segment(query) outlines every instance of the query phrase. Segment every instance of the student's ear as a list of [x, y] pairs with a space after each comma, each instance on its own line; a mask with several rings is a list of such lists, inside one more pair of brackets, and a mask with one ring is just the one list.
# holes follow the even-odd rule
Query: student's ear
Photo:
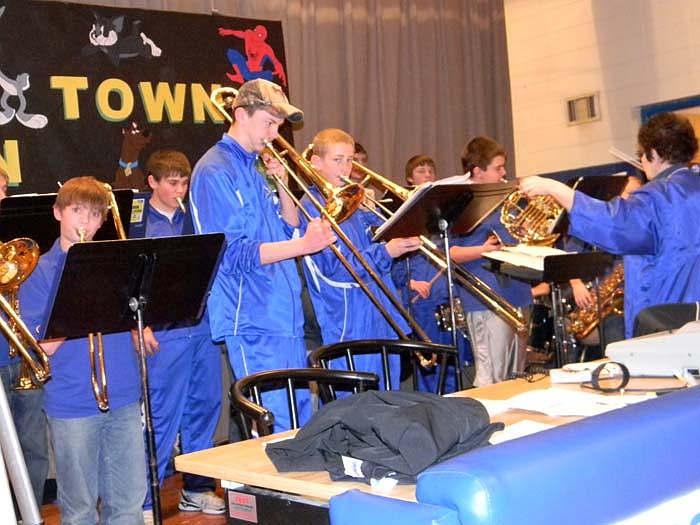
[[149, 174], [147, 178], [147, 180], [148, 184], [151, 189], [151, 190], [155, 190], [157, 186], [157, 182], [153, 175]]
[[310, 161], [313, 166], [316, 167], [320, 164], [321, 158], [316, 154], [312, 154]]
[[61, 220], [62, 215], [61, 214], [61, 210], [56, 206], [54, 206], [53, 209], [54, 218], [58, 221], [60, 222]]

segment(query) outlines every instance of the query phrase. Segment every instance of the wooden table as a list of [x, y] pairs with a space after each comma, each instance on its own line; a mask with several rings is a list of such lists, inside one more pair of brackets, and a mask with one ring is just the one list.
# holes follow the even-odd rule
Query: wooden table
[[[356, 489], [371, 493], [375, 492], [371, 486], [363, 482], [344, 481], [340, 482], [332, 482], [327, 471], [311, 472], [278, 472], [265, 453], [264, 448], [267, 442], [293, 436], [297, 431], [289, 431], [283, 433], [221, 446], [199, 452], [182, 455], [175, 458], [175, 467], [179, 471], [202, 475], [222, 480], [222, 486], [229, 487], [241, 484], [249, 488], [257, 488], [302, 498], [304, 502], [320, 506], [327, 515], [328, 499], [349, 490]], [[497, 400], [509, 398], [516, 394], [535, 389], [550, 387], [549, 378], [530, 383], [523, 378], [481, 388], [466, 390], [455, 395]], [[528, 418], [552, 424], [561, 424], [573, 418], [552, 418], [542, 415], [517, 411], [510, 411], [496, 416], [493, 420], [510, 424], [523, 418], [526, 413]], [[382, 495], [415, 502], [415, 485], [398, 485], [389, 492], [381, 492]], [[245, 519], [241, 521], [232, 517], [231, 492], [228, 490], [229, 502], [229, 523], [246, 523]], [[240, 496], [239, 504], [246, 505], [244, 496]]]
[[[175, 466], [177, 470], [220, 479], [225, 487], [231, 482], [301, 497], [327, 508], [328, 501], [331, 497], [352, 489], [357, 489], [371, 493], [375, 492], [370, 485], [360, 482], [332, 482], [327, 472], [293, 472], [279, 473], [268, 458], [264, 450], [265, 443], [294, 435], [296, 430], [256, 439], [225, 445], [194, 453], [179, 456], [175, 458]], [[467, 390], [452, 395], [494, 400], [504, 400], [526, 391], [549, 388], [551, 386], [548, 376], [539, 381], [529, 382], [522, 378], [484, 387]], [[576, 417], [552, 417], [528, 411], [510, 410], [492, 417], [492, 422], [503, 422], [507, 425], [526, 419], [554, 425], [559, 425], [580, 419]], [[399, 485], [391, 490], [379, 494], [404, 500], [415, 501], [415, 485]], [[563, 388], [580, 389], [577, 385], [557, 385]], [[244, 521], [232, 521], [229, 523], [247, 523]]]

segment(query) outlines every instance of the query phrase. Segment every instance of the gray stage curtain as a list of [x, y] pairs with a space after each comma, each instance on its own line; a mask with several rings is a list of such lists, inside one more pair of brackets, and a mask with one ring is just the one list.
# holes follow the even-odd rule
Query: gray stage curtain
[[[306, 119], [303, 128], [295, 133], [295, 143], [300, 150], [311, 141], [317, 131], [326, 127], [339, 127], [349, 132], [368, 149], [370, 167], [402, 184], [405, 161], [414, 154], [425, 153], [436, 158], [439, 178], [462, 172], [459, 157], [462, 147], [469, 138], [479, 134], [491, 135], [513, 152], [512, 121], [503, 0], [130, 0], [96, 1], [74, 1], [74, 3], [280, 20], [283, 24], [291, 102], [305, 110]], [[507, 165], [514, 166], [512, 157]]]

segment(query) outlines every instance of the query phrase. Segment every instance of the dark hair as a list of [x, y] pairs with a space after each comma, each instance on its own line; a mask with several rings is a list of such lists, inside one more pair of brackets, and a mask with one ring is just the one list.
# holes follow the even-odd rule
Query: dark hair
[[405, 176], [406, 182], [411, 183], [410, 178], [412, 178], [413, 170], [418, 167], [426, 165], [432, 167], [435, 171], [436, 167], [434, 160], [430, 157], [423, 154], [412, 156], [407, 162], [405, 168]]
[[363, 145], [358, 142], [355, 142], [354, 149], [354, 153], [356, 154], [361, 153], [367, 155], [367, 152]]
[[498, 156], [506, 157], [506, 155], [504, 147], [489, 137], [483, 136], [477, 136], [466, 144], [462, 150], [461, 157], [462, 167], [465, 173], [471, 173], [475, 167], [485, 170], [494, 158]]
[[667, 112], [655, 115], [648, 120], [639, 130], [637, 139], [639, 148], [638, 155], [644, 154], [649, 161], [651, 157], [651, 150], [655, 150], [661, 159], [670, 163], [688, 163], [694, 156], [698, 149], [698, 142], [693, 128], [688, 119], [676, 114]]
[[186, 178], [190, 176], [191, 172], [191, 168], [188, 158], [181, 152], [176, 150], [164, 149], [156, 151], [150, 155], [146, 163], [147, 175], [152, 175], [157, 182], [164, 178], [173, 175]]

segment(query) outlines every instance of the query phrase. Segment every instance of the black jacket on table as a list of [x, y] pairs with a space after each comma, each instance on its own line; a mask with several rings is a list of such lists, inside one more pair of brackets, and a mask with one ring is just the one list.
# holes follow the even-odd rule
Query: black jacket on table
[[[334, 481], [363, 476], [368, 483], [370, 479], [394, 478], [403, 483], [414, 483], [417, 474], [434, 464], [459, 454], [487, 445], [490, 437], [494, 432], [503, 428], [503, 423], [490, 423], [489, 416], [482, 403], [469, 398], [446, 397], [424, 392], [390, 391], [369, 391], [337, 400], [322, 407], [294, 438], [268, 444], [265, 451], [279, 472], [327, 470]], [[343, 457], [361, 460], [361, 472], [352, 477], [346, 473]]]

